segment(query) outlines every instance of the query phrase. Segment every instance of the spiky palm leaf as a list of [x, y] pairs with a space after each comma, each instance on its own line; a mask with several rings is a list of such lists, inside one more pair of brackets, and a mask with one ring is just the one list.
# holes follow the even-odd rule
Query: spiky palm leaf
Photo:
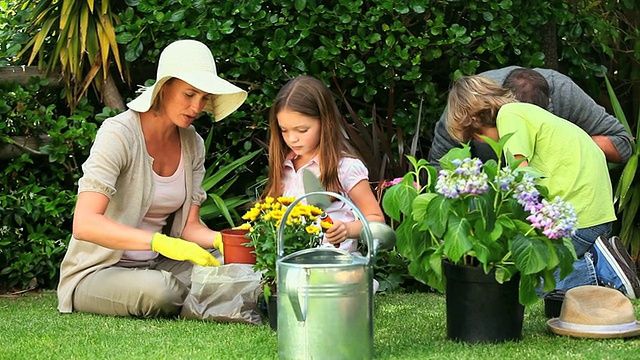
[[67, 86], [67, 99], [72, 108], [86, 92], [92, 81], [99, 91], [102, 83], [109, 75], [109, 67], [112, 61], [116, 64], [119, 74], [123, 77], [123, 69], [116, 39], [115, 30], [118, 20], [109, 0], [24, 0], [18, 5], [22, 8], [33, 7], [30, 18], [30, 29], [35, 33], [18, 55], [22, 56], [30, 49], [32, 50], [27, 65], [31, 65], [38, 55], [38, 66], [49, 72], [59, 65]]

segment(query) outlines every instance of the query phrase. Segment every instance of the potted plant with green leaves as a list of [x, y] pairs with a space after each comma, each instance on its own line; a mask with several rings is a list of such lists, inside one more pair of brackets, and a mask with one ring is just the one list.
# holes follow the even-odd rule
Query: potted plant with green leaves
[[[288, 207], [296, 200], [292, 197], [266, 197], [265, 199], [255, 203], [242, 217], [247, 222], [239, 227], [239, 229], [249, 229], [247, 246], [253, 246], [256, 257], [255, 271], [262, 272], [262, 283], [264, 295], [268, 308], [268, 315], [271, 326], [274, 330], [277, 326], [275, 313], [277, 292], [276, 263], [278, 258], [277, 247], [277, 235], [279, 226]], [[293, 253], [297, 251], [318, 246], [322, 243], [324, 229], [330, 228], [331, 224], [320, 219], [323, 210], [316, 207], [298, 202], [292, 210], [288, 218], [284, 229], [283, 246], [285, 254]]]
[[[397, 246], [400, 252], [409, 259], [409, 271], [417, 279], [436, 289], [447, 292], [447, 333], [450, 338], [470, 342], [511, 340], [520, 338], [524, 305], [530, 305], [539, 299], [537, 290], [552, 291], [555, 286], [554, 274], [559, 268], [561, 279], [572, 271], [576, 255], [570, 238], [577, 220], [572, 205], [559, 199], [547, 199], [547, 189], [533, 182], [540, 175], [528, 167], [519, 167], [523, 160], [518, 161], [510, 154], [504, 154], [509, 165], [503, 167], [502, 160], [482, 162], [471, 157], [469, 145], [448, 152], [440, 161], [441, 171], [429, 165], [427, 161], [408, 157], [413, 167], [398, 183], [386, 190], [382, 203], [385, 213], [396, 222]], [[508, 135], [497, 141], [483, 137], [497, 154], [502, 154]], [[481, 329], [465, 321], [479, 320]], [[495, 296], [491, 295], [492, 290], [499, 291]], [[495, 318], [490, 314], [496, 310]]]

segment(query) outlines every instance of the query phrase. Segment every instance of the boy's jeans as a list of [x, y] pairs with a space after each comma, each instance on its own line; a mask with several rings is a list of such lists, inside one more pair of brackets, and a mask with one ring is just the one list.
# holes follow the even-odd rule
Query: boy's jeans
[[577, 230], [572, 238], [572, 242], [574, 246], [578, 260], [573, 263], [574, 271], [562, 280], [559, 279], [559, 271], [555, 272], [556, 284], [556, 289], [567, 290], [571, 288], [583, 285], [597, 285], [598, 281], [596, 275], [595, 268], [589, 250], [599, 236], [608, 238], [612, 228], [612, 223], [607, 223]]

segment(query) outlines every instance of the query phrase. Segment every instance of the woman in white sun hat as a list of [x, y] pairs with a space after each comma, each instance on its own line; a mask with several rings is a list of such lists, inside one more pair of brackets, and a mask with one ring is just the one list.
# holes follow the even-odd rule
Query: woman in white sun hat
[[199, 209], [206, 196], [201, 184], [204, 176], [205, 149], [203, 140], [191, 124], [202, 111], [208, 111], [217, 122], [234, 111], [247, 99], [245, 91], [218, 77], [213, 57], [207, 46], [195, 40], [179, 40], [168, 45], [160, 55], [155, 85], [143, 89], [140, 95], [128, 104], [129, 110], [104, 121], [98, 132], [89, 157], [83, 165], [83, 175], [78, 184], [79, 190], [73, 221], [73, 232], [66, 255], [62, 262], [58, 291], [58, 310], [63, 313], [75, 311], [121, 316], [146, 317], [178, 316], [189, 289], [192, 263], [204, 266], [216, 266], [220, 263], [206, 248], [221, 248], [220, 234], [208, 228], [199, 221]]

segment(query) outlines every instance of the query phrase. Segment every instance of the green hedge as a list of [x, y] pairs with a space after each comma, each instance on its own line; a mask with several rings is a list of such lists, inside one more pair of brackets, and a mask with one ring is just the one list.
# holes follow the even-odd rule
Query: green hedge
[[[361, 149], [370, 157], [368, 161], [374, 180], [394, 178], [404, 173], [401, 152], [407, 153], [414, 136], [418, 141], [415, 156], [425, 157], [429, 149], [433, 128], [443, 109], [451, 79], [457, 74], [469, 74], [509, 65], [542, 66], [553, 63], [543, 55], [557, 50], [559, 68], [597, 95], [602, 84], [600, 73], [605, 72], [629, 75], [624, 79], [612, 79], [627, 83], [637, 73], [640, 48], [634, 49], [639, 32], [623, 22], [622, 13], [636, 11], [638, 7], [633, 1], [606, 1], [595, 3], [589, 1], [467, 0], [369, 0], [275, 0], [214, 1], [206, 0], [129, 0], [119, 4], [121, 24], [117, 26], [117, 39], [131, 75], [131, 85], [120, 84], [124, 98], [132, 98], [137, 85], [153, 79], [160, 50], [176, 39], [193, 38], [208, 44], [216, 59], [220, 75], [249, 91], [247, 102], [225, 121], [213, 124], [206, 118], [199, 119], [195, 125], [204, 137], [214, 130], [208, 164], [224, 164], [263, 147], [266, 137], [268, 109], [276, 93], [287, 80], [299, 74], [316, 76], [326, 82], [335, 93], [342, 110], [352, 124], [362, 121], [367, 127], [358, 131], [370, 136], [374, 124], [385, 133]], [[54, 286], [58, 263], [67, 241], [79, 167], [86, 156], [94, 128], [100, 123], [92, 115], [99, 102], [92, 97], [80, 109], [81, 114], [65, 117], [59, 105], [46, 118], [45, 132], [67, 134], [52, 143], [49, 159], [27, 155], [5, 166], [0, 202], [3, 222], [0, 237], [0, 287], [25, 287], [34, 276], [42, 287]], [[11, 59], [26, 41], [22, 12], [18, 11], [0, 19], [0, 64], [16, 64]], [[227, 192], [229, 196], [254, 194], [257, 182], [264, 179], [267, 157], [263, 155], [246, 166], [252, 175], [240, 178]], [[377, 271], [401, 284], [403, 274], [395, 254], [390, 266], [378, 266]], [[384, 154], [389, 156], [390, 166], [379, 172]], [[389, 148], [378, 147], [377, 141], [388, 143]], [[60, 96], [54, 96], [50, 103], [59, 103]]]
[[[389, 141], [394, 149], [401, 147], [406, 151], [414, 134], [419, 140], [418, 155], [426, 156], [431, 140], [433, 127], [442, 111], [453, 74], [469, 74], [513, 64], [533, 67], [546, 65], [543, 48], [557, 44], [561, 70], [574, 77], [596, 93], [602, 82], [598, 76], [606, 70], [600, 63], [613, 55], [611, 42], [620, 41], [620, 34], [614, 32], [616, 25], [603, 15], [607, 10], [586, 2], [508, 0], [496, 1], [415, 0], [401, 1], [378, 0], [366, 1], [341, 0], [333, 1], [298, 0], [225, 2], [197, 0], [142, 0], [128, 2], [131, 6], [122, 12], [117, 38], [135, 74], [147, 74], [148, 78], [136, 79], [138, 83], [154, 77], [152, 72], [135, 70], [153, 67], [162, 48], [177, 38], [192, 38], [205, 42], [212, 49], [222, 75], [251, 92], [247, 102], [234, 117], [237, 138], [265, 140], [268, 107], [282, 84], [299, 73], [319, 77], [332, 87], [347, 114], [347, 103], [368, 124], [391, 118]], [[390, 166], [379, 178], [393, 178], [407, 168]], [[545, 34], [550, 23], [556, 24], [557, 34]], [[399, 160], [399, 152], [395, 150], [391, 160]], [[415, 124], [420, 117], [420, 125], [416, 132]], [[371, 168], [379, 169], [377, 162]]]

